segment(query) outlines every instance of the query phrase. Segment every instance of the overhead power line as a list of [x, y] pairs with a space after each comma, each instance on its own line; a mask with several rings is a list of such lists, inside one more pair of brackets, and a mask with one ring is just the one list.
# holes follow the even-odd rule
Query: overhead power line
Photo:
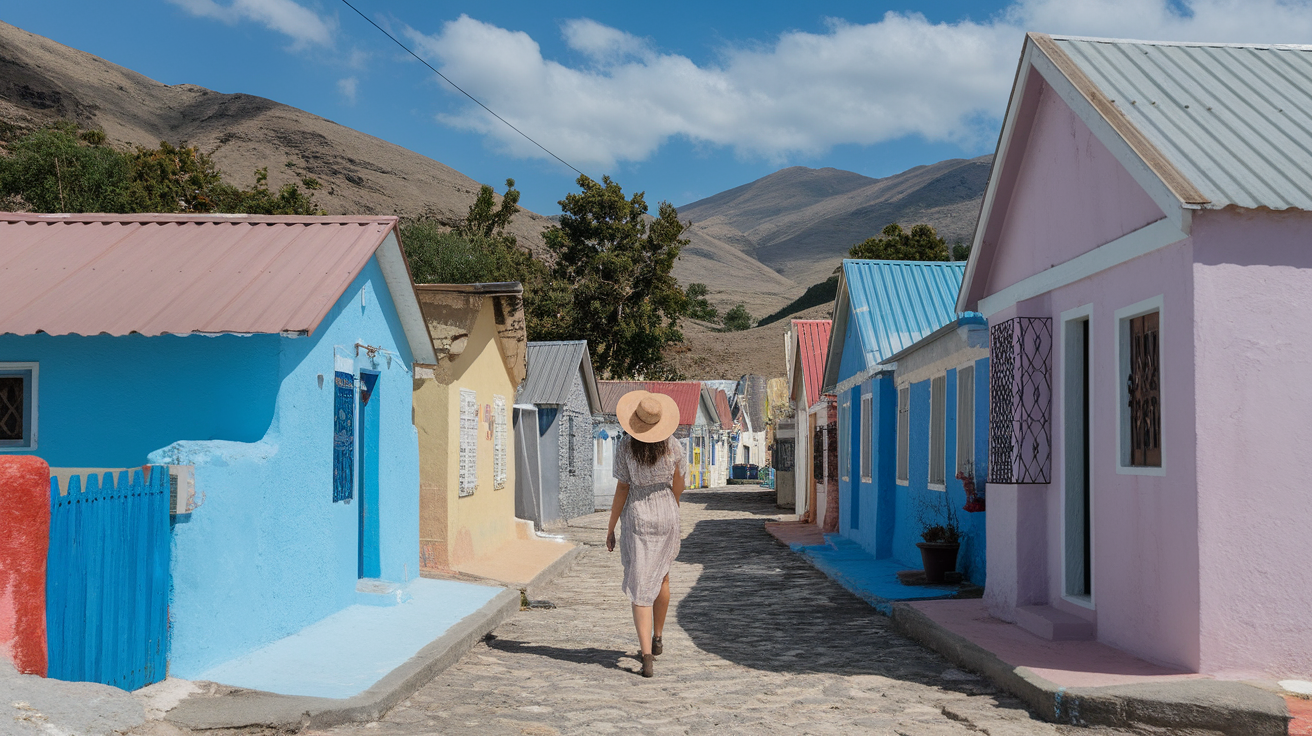
[[447, 77], [386, 30], [380, 26], [358, 9], [347, 0], [341, 0], [345, 5], [424, 65], [462, 94], [478, 105], [502, 123], [564, 165], [581, 175], [585, 174], [515, 126]]

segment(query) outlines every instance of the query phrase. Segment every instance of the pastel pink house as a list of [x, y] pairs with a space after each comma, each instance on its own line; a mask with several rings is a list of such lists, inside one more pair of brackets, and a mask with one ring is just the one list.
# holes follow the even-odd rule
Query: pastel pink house
[[1155, 663], [1221, 677], [1307, 676], [1312, 673], [1312, 393], [1307, 374], [1312, 361], [1312, 115], [1312, 47], [1157, 43], [1028, 35], [1024, 47], [957, 309], [982, 311], [992, 329], [987, 604], [992, 615], [1052, 638], [1091, 637]]

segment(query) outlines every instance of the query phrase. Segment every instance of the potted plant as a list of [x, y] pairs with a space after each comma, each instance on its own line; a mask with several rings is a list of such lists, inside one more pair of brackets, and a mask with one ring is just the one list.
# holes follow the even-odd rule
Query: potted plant
[[947, 492], [931, 492], [930, 498], [937, 500], [923, 500], [920, 509], [921, 536], [924, 541], [916, 544], [921, 553], [926, 582], [933, 584], [944, 583], [945, 573], [955, 570], [962, 535], [954, 509], [947, 499]]

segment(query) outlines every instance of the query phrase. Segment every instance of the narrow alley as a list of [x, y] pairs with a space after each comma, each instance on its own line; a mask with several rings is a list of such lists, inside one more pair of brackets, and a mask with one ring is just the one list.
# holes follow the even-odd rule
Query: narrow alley
[[888, 621], [770, 537], [761, 524], [779, 513], [768, 493], [753, 485], [686, 492], [682, 504], [684, 544], [671, 573], [673, 600], [654, 680], [642, 679], [629, 607], [620, 589], [620, 554], [604, 551], [605, 512], [574, 519], [565, 534], [589, 546], [571, 571], [556, 582], [544, 597], [556, 607], [522, 610], [463, 658], [376, 723], [345, 725], [320, 734], [597, 734], [639, 731], [656, 734], [771, 733], [808, 734], [1016, 734], [1112, 734], [1112, 730], [1059, 727], [1034, 719], [1019, 701], [995, 690], [986, 680], [954, 668], [938, 655], [893, 632]]

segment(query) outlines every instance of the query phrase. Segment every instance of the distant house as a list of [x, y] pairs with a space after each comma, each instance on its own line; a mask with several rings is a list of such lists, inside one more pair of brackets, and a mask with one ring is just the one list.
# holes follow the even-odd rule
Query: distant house
[[420, 564], [425, 571], [458, 571], [494, 552], [521, 535], [515, 515], [515, 438], [510, 430], [511, 404], [526, 373], [526, 340], [521, 287], [518, 283], [428, 284], [415, 286], [425, 321], [434, 339], [437, 361], [433, 364], [418, 364], [415, 369], [414, 408], [420, 452]]
[[621, 396], [636, 390], [645, 390], [645, 382], [627, 381], [598, 381], [598, 388], [602, 411], [594, 417], [595, 458], [594, 473], [594, 497], [596, 510], [609, 509], [615, 493], [616, 481], [613, 474], [615, 453], [619, 441], [624, 433], [617, 420], [616, 407]]
[[586, 341], [556, 341], [528, 343], [528, 377], [520, 389], [515, 403], [534, 405], [537, 411], [539, 441], [540, 491], [536, 497], [521, 498], [517, 511], [522, 518], [531, 519], [543, 528], [595, 511], [593, 417], [603, 411]]
[[1053, 619], [1083, 623], [1083, 634], [1148, 660], [1201, 673], [1264, 679], [1311, 674], [1312, 565], [1307, 564], [1312, 514], [1306, 487], [1312, 456], [1306, 374], [1312, 359], [1312, 325], [1300, 312], [1312, 299], [1312, 107], [1306, 81], [1312, 74], [1312, 47], [1118, 41], [1027, 35], [957, 308], [982, 311], [991, 327], [988, 585], [985, 596], [992, 615], [1044, 633]]
[[712, 455], [714, 451], [713, 432], [718, 431], [720, 421], [713, 399], [708, 397], [700, 382], [692, 381], [673, 382], [646, 382], [646, 391], [669, 395], [675, 400], [680, 412], [680, 422], [674, 436], [683, 443], [686, 453], [688, 469], [685, 483], [688, 488], [708, 487], [707, 471], [712, 464]]
[[[907, 403], [899, 406], [899, 395], [905, 402], [910, 392], [899, 392], [892, 366], [884, 362], [942, 327], [956, 321], [955, 302], [965, 268], [965, 263], [864, 260], [847, 259], [842, 263], [822, 389], [837, 396], [838, 531], [879, 559], [895, 559], [909, 567], [920, 567], [920, 558], [910, 556], [903, 541], [919, 537], [922, 496], [918, 497], [900, 480], [898, 443], [911, 441], [906, 432]], [[942, 494], [959, 480], [946, 478], [946, 465], [936, 458], [925, 465], [927, 486]]]
[[766, 465], [768, 441], [767, 436], [767, 382], [763, 376], [753, 375], [744, 375], [737, 384], [736, 418], [739, 428], [739, 438], [736, 444], [733, 462], [737, 465], [762, 467]]
[[795, 449], [794, 498], [796, 511], [800, 518], [812, 522], [824, 519], [823, 506], [828, 502], [824, 490], [824, 462], [815, 462], [814, 447], [822, 448], [819, 457], [823, 458], [823, 440], [820, 436], [826, 424], [825, 402], [821, 391], [825, 361], [832, 324], [830, 320], [792, 320], [788, 334], [788, 372], [790, 391], [797, 431]]
[[411, 414], [414, 365], [437, 360], [397, 238], [395, 217], [308, 217], [0, 214], [0, 381], [15, 392], [20, 422], [0, 433], [0, 452], [40, 455], [66, 481], [72, 469], [140, 468], [143, 464], [189, 466], [194, 474], [195, 504], [174, 504], [173, 523], [164, 530], [171, 544], [171, 594], [154, 616], [166, 615], [171, 627], [170, 675], [191, 678], [356, 603], [360, 579], [374, 579], [368, 590], [401, 588], [419, 572], [419, 447]]
[[709, 431], [710, 441], [710, 461], [706, 473], [706, 485], [712, 487], [726, 485], [730, 476], [732, 461], [731, 443], [734, 434], [733, 415], [727, 394], [723, 389], [713, 386], [711, 382], [702, 382], [704, 392], [708, 392], [709, 399], [715, 407], [718, 424], [712, 424]]

